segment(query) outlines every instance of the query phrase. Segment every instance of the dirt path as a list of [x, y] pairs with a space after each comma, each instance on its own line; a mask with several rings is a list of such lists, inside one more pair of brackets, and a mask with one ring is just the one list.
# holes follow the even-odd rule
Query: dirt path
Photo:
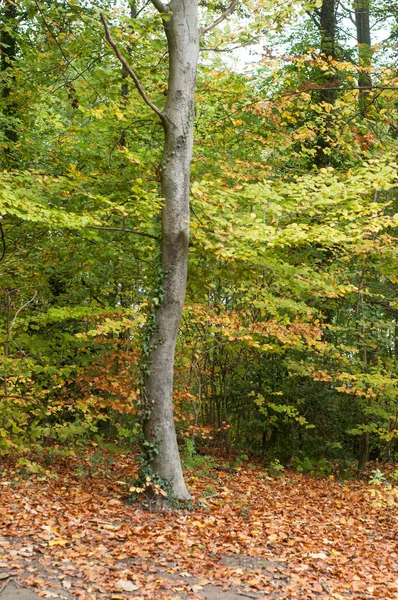
[[[115, 581], [115, 589], [108, 597], [117, 600], [121, 598], [144, 598], [153, 597], [173, 600], [195, 598], [207, 600], [243, 600], [247, 598], [258, 600], [265, 598], [257, 583], [255, 588], [248, 584], [234, 585], [233, 581], [219, 580], [215, 577], [199, 578], [186, 571], [181, 570], [175, 563], [154, 564], [149, 565], [139, 560], [124, 560], [113, 563], [113, 571], [120, 573], [120, 579]], [[89, 588], [90, 584], [75, 571], [72, 564], [48, 564], [34, 545], [25, 546], [21, 540], [1, 538], [0, 541], [2, 548], [3, 565], [7, 563], [7, 558], [14, 563], [17, 559], [18, 568], [0, 571], [0, 600], [36, 600], [41, 597], [68, 600], [75, 600], [83, 598], [94, 598]], [[272, 582], [274, 590], [265, 597], [277, 599], [285, 597], [282, 591], [284, 585], [289, 579], [285, 566], [280, 562], [259, 559], [243, 555], [220, 556], [218, 561], [220, 570], [227, 569], [235, 571], [237, 575], [248, 574], [252, 576], [253, 582], [260, 577], [266, 577], [268, 582]], [[134, 583], [142, 572], [147, 573], [147, 586], [141, 587]], [[33, 585], [37, 588], [35, 592], [24, 585]], [[156, 595], [151, 585], [156, 582]], [[92, 580], [94, 587], [98, 588]]]

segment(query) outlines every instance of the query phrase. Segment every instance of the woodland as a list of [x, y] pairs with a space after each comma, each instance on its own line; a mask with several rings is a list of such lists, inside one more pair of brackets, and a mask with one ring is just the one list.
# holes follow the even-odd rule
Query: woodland
[[147, 0], [2, 0], [0, 8], [0, 366], [0, 597], [14, 586], [34, 587], [39, 597], [72, 599], [195, 598], [234, 600], [241, 598], [398, 598], [397, 508], [398, 504], [398, 159], [398, 4], [393, 0]]

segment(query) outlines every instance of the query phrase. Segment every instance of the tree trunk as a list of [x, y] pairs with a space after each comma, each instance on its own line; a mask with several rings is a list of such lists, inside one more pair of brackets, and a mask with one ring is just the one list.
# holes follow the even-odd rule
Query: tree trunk
[[[366, 256], [362, 259], [362, 263], [358, 288], [358, 294], [356, 308], [357, 325], [358, 349], [359, 349], [362, 363], [362, 368], [366, 371], [368, 361], [365, 336], [365, 329], [364, 325], [360, 326], [359, 323], [360, 318], [364, 319], [364, 297], [365, 277], [368, 257]], [[370, 434], [368, 431], [364, 431], [361, 436], [358, 460], [358, 470], [362, 471], [365, 467], [369, 459], [370, 445]], [[363, 425], [368, 426], [368, 418], [367, 414], [364, 414], [363, 421]], [[375, 240], [375, 234], [372, 239]]]
[[[336, 14], [336, 0], [323, 0], [320, 10], [320, 26], [321, 44], [320, 49], [326, 61], [330, 55], [335, 60]], [[336, 94], [336, 90], [332, 89], [327, 89], [327, 85], [333, 83], [334, 76], [327, 75], [323, 82], [325, 88], [321, 92], [320, 97], [322, 101], [332, 104], [335, 102]]]
[[[328, 61], [329, 56], [335, 59], [336, 33], [336, 0], [323, 0], [319, 13], [320, 43], [320, 49], [324, 62]], [[315, 164], [319, 167], [324, 167], [330, 164], [331, 160], [330, 151], [330, 141], [327, 139], [331, 136], [332, 120], [332, 116], [328, 112], [324, 122], [323, 129], [318, 136], [317, 145], [317, 151], [315, 157]], [[320, 103], [334, 104], [336, 99], [336, 90], [331, 89], [337, 85], [335, 75], [327, 74], [320, 70], [318, 75], [320, 84], [323, 88], [320, 92], [319, 99]]]
[[1, 70], [3, 78], [2, 93], [4, 104], [4, 116], [10, 118], [10, 122], [4, 126], [4, 132], [5, 138], [8, 143], [5, 149], [8, 159], [13, 159], [13, 152], [15, 143], [19, 139], [15, 127], [12, 122], [16, 112], [16, 107], [15, 102], [12, 97], [12, 83], [13, 79], [12, 72], [17, 50], [16, 41], [14, 33], [17, 17], [16, 8], [16, 4], [10, 0], [4, 0], [3, 15], [1, 26], [0, 40], [1, 60]]
[[369, 432], [363, 432], [361, 436], [360, 443], [359, 455], [358, 460], [358, 470], [361, 471], [364, 469], [369, 459], [370, 445], [370, 436]]
[[151, 341], [150, 370], [145, 383], [145, 394], [149, 414], [144, 425], [145, 440], [156, 446], [158, 452], [153, 460], [152, 467], [157, 474], [171, 483], [174, 497], [187, 500], [190, 496], [185, 484], [181, 466], [174, 423], [172, 403], [174, 360], [176, 341], [185, 298], [188, 260], [190, 167], [192, 158], [193, 136], [194, 100], [199, 49], [198, 0], [171, 0], [167, 7], [164, 23], [169, 52], [169, 71], [167, 101], [162, 115], [165, 134], [165, 144], [161, 170], [161, 187], [163, 196], [161, 261], [164, 274], [163, 287], [163, 297], [155, 313], [155, 332]]
[[[128, 81], [128, 73], [124, 66], [122, 68], [122, 76], [121, 95], [122, 103], [124, 104], [123, 108], [125, 109], [127, 103], [129, 90]], [[135, 0], [130, 0], [129, 4], [130, 16], [131, 19], [136, 19], [138, 14], [137, 8]], [[119, 141], [119, 145], [122, 147], [126, 147], [127, 143], [126, 138], [126, 129], [123, 129]], [[131, 48], [128, 49], [131, 50]]]
[[370, 73], [371, 60], [372, 56], [369, 14], [369, 0], [357, 0], [355, 8], [355, 19], [357, 34], [358, 54], [359, 64], [358, 87], [366, 89], [360, 89], [359, 98], [360, 109], [362, 116], [365, 116], [367, 111], [367, 98], [369, 97], [370, 89], [372, 85], [372, 81]]

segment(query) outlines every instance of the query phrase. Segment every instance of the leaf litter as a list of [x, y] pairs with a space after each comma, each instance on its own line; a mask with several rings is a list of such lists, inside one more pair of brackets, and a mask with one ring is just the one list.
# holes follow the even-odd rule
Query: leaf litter
[[[52, 466], [46, 477], [36, 475], [24, 480], [11, 467], [3, 472], [0, 506], [0, 589], [7, 589], [7, 578], [34, 589], [38, 597], [87, 600], [172, 599], [206, 598], [210, 600], [230, 600], [249, 598], [340, 600], [344, 598], [398, 600], [398, 546], [397, 513], [389, 506], [379, 506], [373, 501], [369, 484], [359, 481], [342, 482], [294, 473], [283, 478], [268, 478], [260, 467], [248, 466], [233, 474], [218, 469], [209, 477], [197, 475], [194, 471], [187, 473], [188, 485], [197, 503], [192, 511], [167, 509], [150, 513], [139, 506], [127, 504], [123, 482], [137, 470], [133, 454], [124, 454], [105, 471], [99, 470], [83, 479], [76, 474], [77, 459], [64, 460]], [[215, 492], [209, 497], [205, 495], [210, 483]]]

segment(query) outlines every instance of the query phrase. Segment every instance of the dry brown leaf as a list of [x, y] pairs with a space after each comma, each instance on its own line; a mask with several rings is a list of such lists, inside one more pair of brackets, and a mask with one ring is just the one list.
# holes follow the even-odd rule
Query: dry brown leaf
[[129, 592], [137, 591], [140, 587], [130, 580], [125, 580], [121, 579], [116, 582], [116, 587], [124, 591]]

